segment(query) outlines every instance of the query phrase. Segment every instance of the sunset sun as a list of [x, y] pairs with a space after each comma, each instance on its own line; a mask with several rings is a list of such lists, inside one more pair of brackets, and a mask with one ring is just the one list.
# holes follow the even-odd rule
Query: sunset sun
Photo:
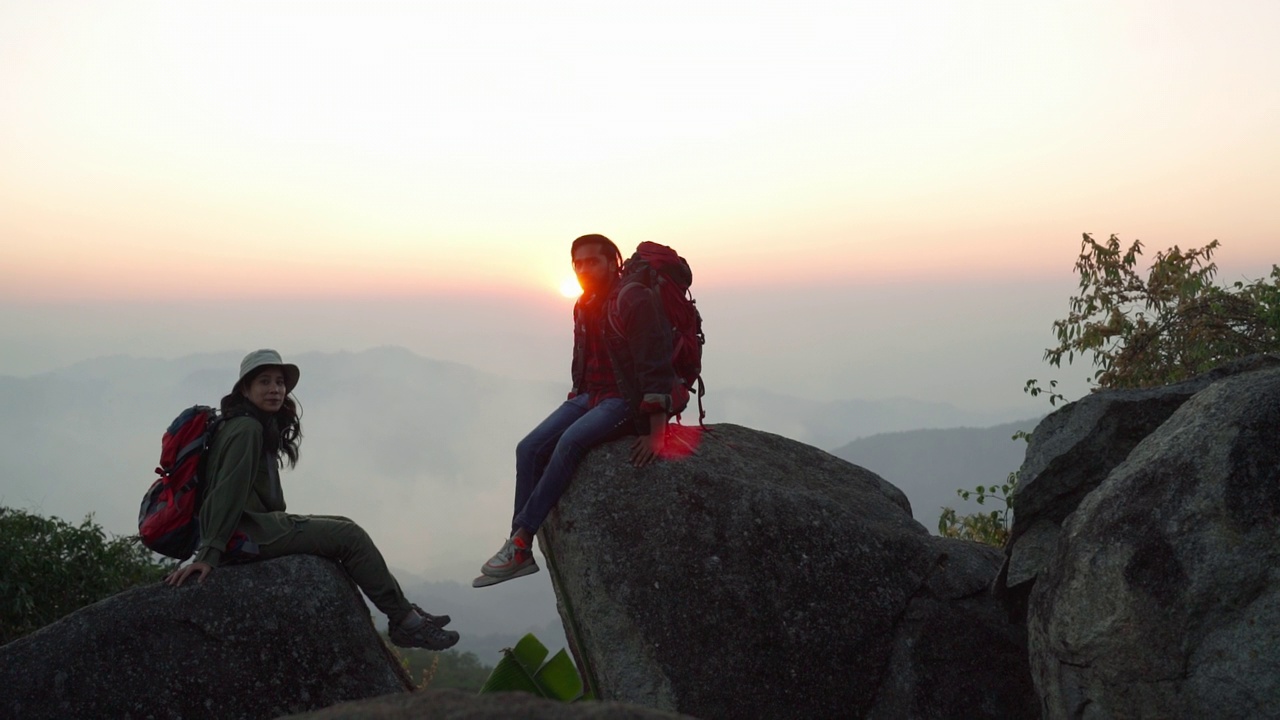
[[575, 298], [581, 295], [582, 291], [581, 287], [575, 277], [570, 277], [563, 280], [560, 285], [560, 291], [563, 296], [567, 298]]

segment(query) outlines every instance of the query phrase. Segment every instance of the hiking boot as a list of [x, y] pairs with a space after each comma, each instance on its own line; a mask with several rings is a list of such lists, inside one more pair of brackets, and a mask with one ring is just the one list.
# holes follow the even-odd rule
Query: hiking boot
[[411, 626], [408, 621], [402, 621], [389, 630], [389, 637], [394, 644], [403, 648], [421, 648], [438, 651], [446, 649], [456, 644], [461, 636], [455, 631], [444, 630], [430, 620], [430, 616], [414, 606], [418, 622]]
[[493, 557], [482, 566], [482, 576], [472, 583], [474, 587], [489, 585], [538, 572], [539, 568], [526, 541], [519, 536], [511, 536]]
[[451, 621], [450, 615], [434, 615], [425, 611], [420, 607], [412, 603], [413, 610], [424, 618], [429, 622], [441, 628], [447, 626]]

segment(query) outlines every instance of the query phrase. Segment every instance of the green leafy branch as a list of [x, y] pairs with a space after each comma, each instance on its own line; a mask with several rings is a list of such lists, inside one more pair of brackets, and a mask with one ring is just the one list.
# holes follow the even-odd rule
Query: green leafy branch
[[[979, 485], [973, 490], [960, 489], [955, 492], [964, 501], [974, 500], [978, 505], [985, 505], [988, 500], [1001, 506], [989, 511], [959, 516], [953, 508], [944, 507], [939, 520], [938, 531], [941, 536], [975, 541], [999, 547], [1008, 540], [1013, 520], [1013, 495], [1018, 483], [1018, 471], [1010, 472], [1004, 483], [993, 485]], [[1013, 438], [1026, 437], [1027, 433], [1020, 433]]]
[[1241, 356], [1280, 350], [1280, 266], [1273, 265], [1270, 280], [1238, 281], [1226, 287], [1214, 284], [1217, 267], [1211, 260], [1220, 243], [1216, 239], [1203, 247], [1183, 250], [1177, 246], [1157, 254], [1144, 279], [1137, 269], [1143, 246], [1137, 239], [1126, 249], [1114, 234], [1102, 243], [1085, 234], [1075, 268], [1079, 276], [1079, 294], [1070, 299], [1068, 316], [1052, 323], [1059, 344], [1045, 351], [1044, 359], [1054, 367], [1073, 363], [1077, 357], [1089, 357], [1095, 369], [1091, 382], [1102, 388], [1140, 388], [1178, 382]]

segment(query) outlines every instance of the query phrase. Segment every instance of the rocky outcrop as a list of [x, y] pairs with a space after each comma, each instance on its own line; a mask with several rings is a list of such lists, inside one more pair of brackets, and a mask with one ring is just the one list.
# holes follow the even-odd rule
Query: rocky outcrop
[[687, 716], [616, 702], [582, 701], [570, 704], [541, 698], [528, 693], [514, 692], [478, 695], [458, 690], [427, 690], [407, 694], [400, 694], [339, 704], [319, 711], [289, 716], [289, 720], [511, 720], [515, 718], [522, 720], [676, 720]]
[[1280, 527], [1280, 368], [1272, 367], [1218, 379], [1194, 395], [1144, 439], [1065, 517], [1060, 536], [1030, 595], [1028, 622], [1031, 662], [1046, 718], [1160, 717], [1165, 718], [1239, 718], [1280, 717]]
[[997, 594], [1004, 598], [1014, 622], [1025, 621], [1026, 602], [1036, 578], [1054, 552], [1064, 519], [1128, 457], [1132, 450], [1193, 396], [1223, 378], [1279, 365], [1280, 358], [1261, 354], [1240, 360], [1178, 384], [1142, 390], [1112, 390], [1093, 393], [1048, 415], [1034, 430], [1019, 475], [1020, 482], [1013, 499], [1016, 510], [1005, 565], [996, 584]]
[[180, 588], [159, 584], [133, 589], [80, 610], [35, 633], [0, 647], [0, 716], [18, 718], [267, 718], [321, 708], [343, 701], [405, 691], [412, 685], [376, 632], [357, 589], [337, 565], [313, 556], [301, 556], [217, 569], [200, 585], [190, 583]]
[[598, 697], [711, 718], [757, 717], [1014, 718], [1036, 716], [1022, 630], [1010, 624], [987, 589], [1000, 564], [1000, 552], [973, 543], [933, 537], [913, 518], [902, 494], [874, 474], [814, 448], [774, 435], [722, 423], [702, 436], [696, 455], [636, 470], [626, 462], [628, 443], [622, 440], [591, 451], [541, 533], [571, 647]]

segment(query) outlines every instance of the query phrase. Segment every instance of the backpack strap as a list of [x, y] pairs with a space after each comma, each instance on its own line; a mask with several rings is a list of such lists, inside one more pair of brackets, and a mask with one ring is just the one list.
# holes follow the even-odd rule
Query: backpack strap
[[635, 381], [635, 370], [631, 358], [628, 340], [621, 316], [621, 299], [637, 290], [650, 290], [650, 302], [654, 304], [659, 317], [663, 317], [663, 310], [656, 295], [642, 279], [632, 276], [610, 296], [604, 310], [603, 330], [605, 337], [605, 346], [621, 393], [628, 403], [636, 433], [640, 435], [647, 435], [649, 431], [648, 417], [641, 414], [642, 394]]
[[629, 405], [633, 426], [637, 434], [647, 434], [648, 424], [643, 422], [639, 412], [640, 402], [639, 391], [633, 380], [634, 373], [626, 336], [622, 326], [619, 300], [623, 292], [636, 283], [629, 283], [617, 291], [609, 300], [604, 309], [601, 329], [604, 336], [604, 343], [619, 389]]
[[697, 398], [699, 417], [699, 426], [706, 430], [705, 422], [704, 422], [706, 413], [703, 404], [702, 398], [705, 393], [705, 385], [700, 374], [696, 380], [696, 390], [694, 394]]
[[227, 421], [239, 417], [252, 416], [252, 412], [246, 408], [242, 407], [225, 413], [217, 409], [211, 410], [212, 417], [208, 421], [204, 434], [199, 440], [203, 441], [196, 477], [197, 483], [196, 512], [198, 513], [208, 487], [207, 469], [209, 453], [217, 433]]
[[[621, 300], [625, 294], [636, 289], [649, 289], [649, 286], [639, 279], [629, 279], [610, 297], [607, 303], [605, 312], [608, 329], [615, 335], [625, 338], [625, 330], [622, 326], [621, 313]], [[655, 294], [651, 292], [652, 300], [657, 306], [657, 310], [660, 316], [664, 312]]]

